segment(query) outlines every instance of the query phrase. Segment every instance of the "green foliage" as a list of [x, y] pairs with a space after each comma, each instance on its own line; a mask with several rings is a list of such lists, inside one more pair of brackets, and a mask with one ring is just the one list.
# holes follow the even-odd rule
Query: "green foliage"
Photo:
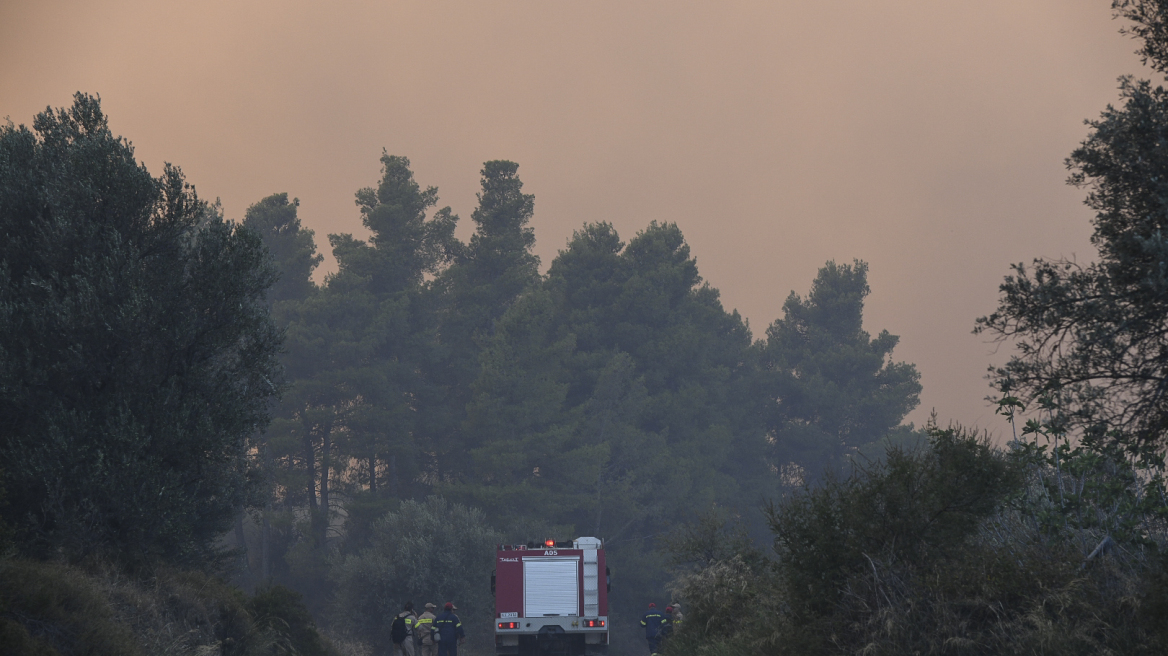
[[698, 509], [719, 502], [751, 515], [761, 493], [774, 483], [766, 464], [758, 395], [752, 392], [754, 355], [749, 332], [738, 314], [724, 312], [715, 290], [703, 284], [682, 233], [675, 225], [653, 223], [626, 245], [608, 223], [585, 225], [552, 263], [546, 280], [525, 293], [494, 324], [494, 334], [485, 340], [464, 431], [478, 438], [461, 477], [440, 487], [443, 493], [486, 510], [500, 526], [530, 517], [573, 528], [571, 534], [604, 537], [611, 562], [618, 565], [613, 591], [616, 608], [641, 608], [663, 584], [664, 572], [652, 540]]
[[706, 465], [710, 492], [725, 500], [738, 488], [731, 479], [743, 465], [751, 466], [748, 449], [761, 442], [761, 432], [751, 422], [750, 407], [734, 412], [751, 401], [749, 396], [735, 394], [746, 385], [751, 338], [739, 317], [723, 312], [715, 291], [703, 285], [677, 226], [653, 224], [625, 247], [608, 224], [586, 226], [553, 263], [546, 284], [523, 297], [497, 322], [495, 334], [486, 345], [467, 424], [483, 441], [473, 453], [472, 468], [459, 490], [488, 500], [501, 493], [524, 499], [513, 514], [536, 514], [619, 543], [623, 533], [646, 530], [646, 522], [660, 522], [678, 507], [675, 498], [692, 494], [688, 472], [698, 458]]
[[1168, 72], [1168, 8], [1163, 0], [1113, 0], [1112, 7], [1115, 17], [1127, 19], [1134, 24], [1121, 28], [1120, 32], [1142, 41], [1142, 47], [1137, 52], [1141, 57], [1143, 63], [1162, 73]]
[[1158, 555], [1148, 573], [1147, 580], [1147, 589], [1140, 601], [1139, 611], [1143, 625], [1156, 634], [1161, 644], [1168, 644], [1168, 552], [1162, 551]]
[[[435, 297], [425, 279], [441, 272], [462, 248], [452, 234], [458, 218], [446, 208], [426, 217], [437, 200], [436, 188], [422, 189], [414, 180], [407, 158], [384, 154], [379, 185], [356, 191], [356, 203], [364, 224], [373, 235], [367, 243], [344, 233], [328, 236], [340, 268], [318, 289], [306, 280], [312, 233], [301, 230], [285, 197], [277, 195], [255, 206], [273, 206], [292, 217], [283, 223], [293, 227], [286, 236], [268, 231], [269, 250], [278, 255], [280, 238], [297, 244], [298, 257], [278, 261], [285, 274], [306, 284], [302, 295], [275, 304], [275, 313], [287, 326], [287, 353], [285, 361], [289, 384], [270, 429], [264, 437], [274, 503], [284, 513], [303, 508], [307, 523], [284, 518], [283, 539], [271, 559], [289, 566], [270, 568], [279, 579], [308, 594], [312, 606], [319, 609], [327, 595], [331, 531], [337, 517], [336, 493], [352, 497], [365, 490], [368, 504], [385, 508], [378, 495], [400, 496], [416, 478], [424, 456], [419, 439], [431, 414], [426, 402], [444, 393], [425, 376], [437, 358]], [[349, 527], [359, 533], [361, 523], [353, 520]]]
[[753, 544], [748, 531], [739, 518], [732, 516], [723, 509], [711, 509], [697, 515], [695, 519], [675, 527], [666, 538], [663, 552], [667, 554], [670, 566], [682, 573], [706, 568], [716, 563], [727, 561], [737, 558], [749, 565], [758, 565], [765, 562], [765, 554]]
[[[1132, 444], [1123, 449], [1115, 440], [1102, 439], [1090, 433], [1077, 441], [1068, 436], [1061, 405], [1056, 395], [1039, 398], [1039, 414], [1026, 420], [1021, 433], [1011, 444], [1014, 458], [1025, 465], [1031, 473], [1032, 483], [1023, 504], [1035, 526], [1046, 533], [1055, 535], [1068, 531], [1084, 537], [1084, 555], [1102, 540], [1132, 546], [1152, 546], [1159, 527], [1168, 522], [1168, 495], [1166, 491], [1165, 462], [1163, 454], [1148, 443]], [[1012, 393], [1009, 379], [998, 382], [1002, 396], [998, 401], [998, 411], [1014, 425], [1026, 408]]]
[[[926, 446], [928, 442], [928, 431], [924, 429], [918, 429], [912, 424], [896, 426], [886, 435], [882, 438], [859, 447], [851, 454], [850, 459], [862, 463], [883, 461], [888, 452], [895, 450], [911, 452], [918, 450]], [[929, 418], [932, 423], [936, 423], [936, 417]]]
[[89, 569], [55, 563], [8, 559], [0, 561], [0, 635], [5, 654], [106, 654], [122, 656], [146, 654], [249, 656], [272, 655], [328, 656], [336, 652], [319, 634], [298, 594], [277, 586], [262, 589], [250, 599], [239, 590], [200, 572], [158, 569], [143, 577], [128, 576], [120, 569], [91, 561]]
[[356, 554], [370, 546], [374, 535], [373, 526], [386, 514], [397, 510], [401, 503], [399, 499], [364, 490], [358, 490], [348, 496], [344, 504], [345, 516], [344, 525], [344, 536], [337, 548], [340, 555]]
[[3, 511], [7, 505], [7, 495], [5, 487], [5, 478], [4, 471], [0, 468], [0, 557], [8, 555], [15, 546], [15, 537], [13, 529], [3, 519]]
[[59, 656], [59, 652], [48, 645], [43, 641], [37, 640], [30, 635], [27, 630], [16, 621], [6, 618], [0, 618], [0, 643], [6, 646], [7, 653], [17, 656]]
[[987, 440], [959, 430], [931, 428], [929, 448], [909, 453], [893, 447], [884, 462], [865, 467], [857, 464], [854, 473], [845, 479], [828, 478], [822, 487], [811, 488], [767, 509], [784, 578], [790, 586], [793, 613], [827, 614], [836, 603], [845, 576], [863, 570], [873, 556], [917, 562], [958, 552], [966, 539], [977, 527], [980, 519], [992, 513], [1005, 496], [1022, 487], [1019, 470], [991, 448]]
[[429, 497], [422, 501], [404, 500], [397, 511], [386, 514], [373, 524], [367, 547], [357, 553], [339, 557], [331, 572], [336, 584], [337, 625], [360, 636], [371, 643], [387, 643], [390, 619], [409, 601], [419, 607], [426, 602], [442, 603], [452, 600], [457, 606], [473, 647], [488, 648], [491, 634], [489, 620], [493, 615], [493, 600], [490, 595], [489, 578], [494, 560], [495, 548], [502, 536], [491, 527], [481, 511], [435, 497]]
[[[717, 291], [705, 283], [677, 225], [652, 223], [626, 245], [607, 222], [584, 225], [541, 278], [532, 249], [534, 198], [524, 193], [515, 163], [498, 161], [484, 163], [474, 234], [465, 246], [452, 237], [456, 218], [447, 208], [435, 211], [438, 190], [416, 183], [406, 158], [385, 154], [379, 186], [358, 191], [357, 206], [372, 237], [366, 242], [345, 234], [329, 236], [340, 269], [318, 289], [305, 285], [303, 297], [275, 303], [274, 312], [288, 326], [286, 368], [290, 385], [262, 442], [273, 492], [267, 533], [275, 578], [305, 593], [311, 607], [321, 609], [334, 586], [337, 621], [369, 639], [378, 636], [380, 616], [351, 609], [375, 597], [379, 608], [395, 609], [402, 590], [372, 589], [373, 581], [397, 580], [396, 560], [378, 553], [380, 516], [406, 512], [403, 503], [433, 493], [486, 512], [487, 521], [519, 541], [594, 534], [605, 539], [616, 576], [613, 607], [633, 610], [656, 596], [666, 575], [654, 541], [700, 508], [723, 507], [744, 517], [745, 530], [757, 536], [765, 531], [758, 501], [780, 487], [767, 437], [766, 415], [776, 399], [746, 324], [737, 313], [724, 311]], [[884, 362], [895, 337], [873, 346], [857, 327], [847, 335], [875, 354], [875, 386], [854, 385], [833, 391], [837, 400], [881, 417], [865, 428], [868, 445], [899, 422], [915, 391], [915, 370]], [[263, 226], [288, 225], [288, 235], [268, 227], [263, 234], [280, 268], [294, 280], [305, 280], [312, 253], [286, 196], [276, 195], [257, 204], [249, 216]], [[858, 316], [866, 286], [859, 272], [860, 295], [840, 302]], [[338, 495], [343, 495], [344, 531], [335, 532]], [[818, 323], [833, 331], [843, 319], [831, 314]], [[898, 366], [908, 382], [899, 389], [889, 373]], [[802, 348], [812, 358], [829, 339]], [[410, 582], [419, 594], [437, 589]]]
[[770, 405], [767, 424], [774, 443], [772, 458], [790, 481], [810, 480], [825, 469], [838, 470], [846, 463], [846, 456], [889, 435], [919, 402], [920, 377], [913, 364], [892, 362], [891, 355], [900, 338], [883, 331], [873, 339], [862, 327], [863, 302], [870, 291], [867, 281], [868, 264], [857, 261], [853, 266], [829, 262], [820, 271], [806, 300], [792, 292], [784, 304], [784, 316], [769, 327], [762, 359], [768, 391], [778, 402]]
[[454, 250], [454, 263], [435, 278], [433, 289], [440, 295], [435, 307], [438, 314], [436, 340], [441, 345], [427, 368], [427, 378], [434, 386], [421, 421], [420, 431], [430, 440], [428, 468], [434, 482], [456, 480], [465, 473], [466, 453], [478, 445], [478, 437], [467, 431], [466, 414], [472, 398], [474, 384], [479, 375], [483, 342], [496, 332], [496, 323], [524, 292], [539, 281], [539, 258], [530, 252], [535, 242], [534, 231], [528, 224], [534, 212], [534, 196], [523, 193], [516, 163], [505, 161], [488, 161], [482, 169], [479, 205], [471, 216], [476, 228], [467, 247]]
[[[1163, 649], [1163, 562], [1156, 552], [1136, 545], [1086, 558], [1074, 531], [1063, 528], [1056, 535], [1032, 522], [1036, 464], [1022, 453], [993, 449], [986, 440], [958, 429], [929, 428], [929, 444], [911, 453], [892, 447], [881, 464], [855, 469], [847, 479], [832, 477], [771, 507], [775, 555], [768, 561], [746, 546], [719, 552], [680, 572], [673, 586], [687, 605], [687, 621], [665, 649], [669, 655], [739, 653], [778, 654], [864, 653], [868, 654], [1161, 653]], [[699, 524], [690, 534], [710, 537], [717, 533]], [[1042, 476], [1050, 477], [1054, 466], [1042, 465]], [[1161, 525], [1154, 536], [1161, 544], [1165, 538]], [[717, 539], [696, 540], [717, 545]]]
[[129, 628], [114, 621], [107, 601], [100, 589], [89, 580], [59, 565], [6, 559], [0, 562], [0, 637], [12, 654], [63, 654], [82, 653], [97, 656], [128, 656], [142, 653]]
[[78, 94], [71, 108], [38, 114], [31, 130], [9, 124], [0, 131], [0, 299], [0, 465], [6, 470], [9, 501], [3, 517], [20, 532], [22, 547], [29, 554], [61, 549], [74, 556], [103, 551], [134, 562], [159, 557], [186, 562], [204, 561], [214, 555], [213, 541], [228, 527], [248, 488], [247, 437], [266, 422], [268, 398], [274, 393], [280, 339], [262, 298], [274, 279], [257, 235], [222, 219], [217, 209], [200, 200], [177, 168], [169, 167], [156, 179], [135, 161], [131, 145], [112, 135], [96, 98]]
[[[136, 163], [128, 144], [111, 136], [95, 100], [80, 95], [73, 110], [39, 116], [33, 132], [8, 126], [0, 136], [0, 217], [10, 229], [0, 269], [1, 416], [0, 447], [14, 502], [9, 513], [30, 551], [64, 547], [72, 556], [111, 550], [132, 561], [204, 562], [232, 515], [248, 507], [258, 524], [260, 561], [248, 585], [282, 583], [300, 592], [315, 612], [332, 606], [337, 625], [376, 641], [383, 617], [409, 595], [436, 594], [461, 600], [467, 619], [487, 615], [486, 579], [499, 529], [519, 540], [592, 534], [606, 539], [618, 578], [613, 607], [633, 609], [654, 597], [666, 574], [654, 542], [699, 508], [721, 508], [738, 515], [747, 534], [764, 531], [758, 500], [781, 487], [767, 433], [778, 368], [763, 372], [759, 355], [797, 357], [756, 343], [741, 316], [723, 309], [718, 291], [705, 283], [678, 226], [653, 223], [625, 244], [607, 222], [584, 225], [541, 277], [533, 248], [534, 197], [523, 192], [516, 163], [485, 162], [473, 235], [466, 245], [453, 238], [458, 216], [437, 207], [437, 189], [416, 183], [407, 158], [383, 154], [379, 184], [356, 191], [356, 205], [370, 239], [328, 235], [339, 268], [318, 287], [310, 278], [321, 259], [288, 194], [274, 194], [249, 207], [241, 227], [228, 223], [170, 168], [156, 180]], [[885, 362], [896, 338], [869, 339], [858, 326], [866, 268], [822, 274], [811, 301], [789, 300], [787, 314], [830, 337], [799, 345], [800, 362], [853, 358], [877, 384], [837, 385], [831, 408], [850, 408], [848, 454], [893, 429], [915, 397], [915, 370]], [[290, 651], [303, 618], [282, 612], [292, 594], [265, 587], [254, 613], [241, 598], [225, 605], [235, 649], [248, 650], [258, 641]], [[832, 441], [842, 433], [834, 428], [809, 439]], [[247, 530], [241, 521], [235, 534], [247, 548]], [[283, 330], [285, 348], [280, 368], [275, 360]], [[421, 498], [438, 491], [457, 503]], [[782, 406], [798, 415], [792, 395]]]
[[268, 291], [267, 297], [270, 302], [304, 299], [316, 289], [311, 280], [312, 272], [324, 257], [316, 252], [312, 230], [302, 228], [297, 214], [298, 198], [289, 202], [286, 193], [278, 193], [265, 198], [248, 208], [242, 224], [260, 236], [279, 274], [279, 278]]
[[[1168, 90], [1149, 81], [1123, 77], [1120, 81], [1120, 104], [1108, 107], [1099, 119], [1090, 122], [1089, 137], [1068, 157], [1069, 183], [1088, 190], [1086, 203], [1095, 213], [1092, 242], [1098, 250], [1098, 260], [1087, 264], [1065, 259], [1037, 259], [1029, 266], [1017, 264], [1003, 282], [997, 311], [978, 320], [976, 331], [1013, 344], [1017, 351], [1005, 366], [990, 371], [997, 381], [1008, 380], [1015, 394], [1030, 405], [1045, 395], [1058, 394], [1062, 421], [1070, 432], [1130, 444], [1149, 443], [1162, 447], [1168, 431], [1168, 396], [1162, 393], [1168, 382], [1167, 340], [1162, 321], [1168, 309], [1168, 196], [1163, 192], [1168, 175]], [[1118, 15], [1136, 22], [1128, 32], [1143, 41], [1142, 55], [1154, 70], [1165, 72], [1168, 34], [1164, 28], [1168, 10], [1163, 2], [1148, 0], [1118, 0], [1112, 4]]]
[[303, 602], [301, 595], [287, 588], [277, 585], [258, 590], [253, 597], [248, 600], [247, 605], [255, 630], [275, 633], [281, 638], [269, 651], [274, 654], [287, 654], [291, 656], [327, 656], [331, 653], [315, 627], [314, 622]]
[[[685, 602], [685, 622], [665, 643], [665, 654], [701, 654], [705, 656], [728, 656], [747, 653], [753, 654], [764, 653], [759, 648], [760, 635], [766, 635], [782, 625], [781, 607], [771, 603], [773, 592], [779, 586], [774, 568], [763, 562], [750, 563], [748, 558], [735, 554], [724, 559], [714, 561], [698, 570], [684, 573], [673, 580], [672, 588]], [[788, 653], [799, 653], [797, 647]]]

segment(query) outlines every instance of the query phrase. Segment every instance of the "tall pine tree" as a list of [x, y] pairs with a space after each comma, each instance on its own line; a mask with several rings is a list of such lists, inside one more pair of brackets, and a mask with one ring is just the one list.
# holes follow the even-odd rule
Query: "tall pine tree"
[[763, 356], [766, 386], [770, 393], [769, 428], [773, 446], [772, 459], [790, 484], [816, 477], [826, 469], [837, 469], [851, 452], [888, 435], [919, 402], [919, 374], [912, 364], [892, 361], [891, 355], [900, 338], [883, 331], [873, 338], [862, 327], [863, 304], [870, 291], [867, 281], [868, 264], [858, 261], [851, 265], [828, 262], [819, 272], [806, 299], [792, 292], [783, 306], [785, 316], [769, 326]]

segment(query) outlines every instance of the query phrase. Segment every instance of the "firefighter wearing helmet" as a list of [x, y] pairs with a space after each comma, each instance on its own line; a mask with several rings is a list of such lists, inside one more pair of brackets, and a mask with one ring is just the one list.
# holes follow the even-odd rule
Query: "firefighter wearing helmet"
[[445, 602], [444, 611], [433, 621], [433, 625], [437, 631], [437, 635], [439, 644], [438, 649], [439, 656], [457, 656], [457, 646], [463, 642], [465, 637], [461, 621], [453, 611], [457, 609], [452, 602]]
[[663, 633], [662, 629], [666, 625], [667, 620], [656, 608], [656, 604], [650, 601], [647, 612], [643, 616], [641, 620], [641, 624], [645, 629], [645, 634], [651, 656], [657, 653]]

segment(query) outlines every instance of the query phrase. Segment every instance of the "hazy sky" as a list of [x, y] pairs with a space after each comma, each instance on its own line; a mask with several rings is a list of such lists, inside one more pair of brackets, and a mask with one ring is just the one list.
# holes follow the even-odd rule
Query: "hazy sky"
[[627, 240], [652, 220], [678, 222], [705, 277], [762, 337], [792, 290], [804, 295], [824, 261], [867, 260], [871, 270], [865, 327], [902, 336], [895, 358], [916, 363], [923, 375], [922, 406], [909, 417], [920, 423], [934, 407], [941, 418], [1003, 430], [985, 404], [985, 368], [1004, 354], [970, 333], [975, 318], [992, 311], [1008, 263], [1063, 255], [1091, 259], [1089, 211], [1080, 204], [1084, 192], [1065, 186], [1064, 158], [1087, 133], [1083, 123], [1116, 99], [1116, 77], [1143, 70], [1104, 0], [758, 0], [742, 1], [458, 0], [241, 0], [165, 2], [138, 0], [0, 0], [0, 116], [25, 124], [48, 105], [67, 106], [76, 90], [100, 94], [114, 131], [129, 138], [154, 174], [165, 160], [180, 165], [203, 197], [221, 198], [228, 217], [241, 218], [247, 205], [280, 190], [300, 198], [300, 216], [327, 252], [327, 232], [363, 233], [352, 193], [377, 182], [381, 150], [410, 157], [418, 182], [439, 187], [440, 201], [462, 216], [467, 237], [483, 160], [516, 160], [527, 191], [536, 195], [536, 249], [546, 267], [584, 221], [611, 221]]

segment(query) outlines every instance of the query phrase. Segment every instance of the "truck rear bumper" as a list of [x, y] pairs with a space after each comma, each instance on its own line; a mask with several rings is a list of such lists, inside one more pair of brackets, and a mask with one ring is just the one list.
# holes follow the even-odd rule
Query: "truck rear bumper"
[[607, 652], [608, 631], [568, 632], [556, 625], [545, 625], [540, 633], [526, 633], [496, 634], [496, 656], [540, 656], [552, 654], [559, 656], [605, 656]]
[[[604, 634], [608, 632], [608, 616], [592, 617], [560, 616], [551, 616], [549, 617], [512, 618], [496, 618], [496, 635], [502, 636], [509, 635], [537, 635], [544, 627], [557, 626], [567, 633], [594, 634]], [[512, 622], [518, 623], [518, 627], [514, 629], [506, 628], [498, 628], [499, 623], [510, 623]], [[603, 626], [591, 627], [584, 626], [584, 622], [591, 621], [603, 622]]]

